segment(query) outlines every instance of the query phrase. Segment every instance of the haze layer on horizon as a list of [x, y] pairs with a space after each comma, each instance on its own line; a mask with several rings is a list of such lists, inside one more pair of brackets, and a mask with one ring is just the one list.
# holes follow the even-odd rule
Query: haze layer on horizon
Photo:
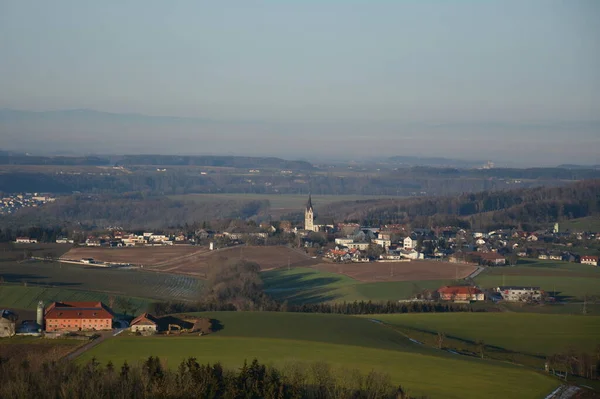
[[38, 118], [0, 118], [1, 148], [21, 149], [34, 142], [46, 148], [93, 152], [227, 153], [305, 158], [411, 155], [516, 161], [545, 164], [572, 163], [600, 163], [600, 26], [600, 3], [596, 1], [358, 1], [244, 1], [220, 2], [188, 1], [169, 2], [155, 1], [98, 2], [67, 1], [39, 2], [0, 0], [0, 107], [32, 111], [82, 108], [121, 113], [190, 117], [183, 123], [165, 118], [146, 118], [142, 121], [86, 121], [79, 116], [75, 124], [69, 116], [42, 124]]

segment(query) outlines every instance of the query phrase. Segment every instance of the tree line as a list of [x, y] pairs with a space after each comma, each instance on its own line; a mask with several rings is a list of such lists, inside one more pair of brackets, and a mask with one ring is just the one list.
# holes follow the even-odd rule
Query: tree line
[[589, 180], [559, 187], [553, 187], [496, 191], [485, 191], [477, 193], [465, 193], [457, 196], [357, 201], [331, 205], [321, 212], [334, 216], [336, 220], [356, 221], [364, 225], [376, 226], [386, 224], [402, 223], [425, 227], [450, 225], [465, 228], [518, 228], [524, 230], [534, 229], [538, 226], [554, 222], [600, 214], [600, 180]]
[[101, 365], [95, 358], [82, 366], [74, 362], [45, 362], [40, 365], [25, 360], [18, 362], [4, 360], [0, 365], [0, 372], [4, 379], [0, 387], [0, 398], [38, 398], [42, 399], [83, 398], [90, 399], [119, 398], [175, 398], [288, 399], [314, 398], [367, 399], [375, 398], [390, 399], [414, 399], [402, 387], [392, 385], [390, 376], [373, 371], [364, 376], [357, 371], [335, 372], [327, 363], [317, 363], [307, 366], [293, 364], [284, 369], [279, 369], [259, 363], [255, 358], [249, 365], [246, 361], [239, 370], [226, 370], [220, 363], [210, 364], [200, 364], [194, 357], [183, 360], [175, 370], [167, 369], [160, 358], [151, 356], [139, 365], [130, 365], [126, 362], [119, 368], [109, 361], [106, 365]]

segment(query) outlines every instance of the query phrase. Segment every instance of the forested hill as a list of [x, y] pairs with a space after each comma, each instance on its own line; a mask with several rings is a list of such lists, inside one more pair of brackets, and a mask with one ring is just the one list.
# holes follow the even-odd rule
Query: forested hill
[[392, 223], [409, 223], [415, 226], [429, 227], [450, 224], [458, 224], [465, 227], [480, 228], [500, 228], [505, 227], [531, 229], [553, 222], [594, 215], [600, 215], [600, 179], [583, 181], [559, 187], [509, 190], [503, 191], [489, 191], [442, 197], [425, 197], [395, 200], [395, 199], [358, 201], [331, 204], [328, 208], [322, 209], [320, 213], [331, 215], [337, 220], [355, 221], [368, 225], [376, 225]]

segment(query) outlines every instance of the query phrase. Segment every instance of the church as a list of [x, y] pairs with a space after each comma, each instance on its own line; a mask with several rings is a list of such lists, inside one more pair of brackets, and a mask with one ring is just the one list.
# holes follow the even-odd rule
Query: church
[[309, 231], [317, 232], [335, 228], [334, 227], [333, 223], [329, 224], [315, 224], [315, 215], [313, 206], [312, 201], [311, 194], [309, 194], [308, 202], [307, 202], [305, 210], [304, 230]]

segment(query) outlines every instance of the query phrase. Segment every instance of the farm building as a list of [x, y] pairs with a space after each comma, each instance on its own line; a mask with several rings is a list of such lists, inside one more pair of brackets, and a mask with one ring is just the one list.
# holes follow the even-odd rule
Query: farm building
[[152, 314], [144, 313], [137, 317], [130, 322], [130, 330], [133, 332], [152, 332], [154, 333], [158, 331], [158, 319], [151, 315]]
[[101, 302], [55, 302], [46, 307], [44, 318], [45, 318], [46, 332], [61, 331], [109, 330], [112, 329], [112, 325], [113, 315], [111, 310]]
[[581, 264], [585, 264], [595, 266], [599, 265], [598, 264], [598, 256], [594, 256], [584, 255], [585, 256], [581, 256], [580, 261]]
[[488, 263], [492, 265], [505, 265], [506, 263], [506, 258], [503, 256], [495, 252], [490, 252], [488, 253], [483, 253], [480, 255], [482, 263]]
[[0, 310], [0, 337], [10, 337], [14, 335], [16, 331], [15, 329], [15, 325], [18, 318], [17, 314], [11, 311], [7, 310]]
[[37, 239], [30, 238], [28, 237], [17, 237], [15, 243], [25, 244], [36, 243], [37, 243]]
[[496, 288], [496, 292], [500, 293], [503, 299], [507, 301], [520, 302], [538, 301], [541, 300], [542, 290], [538, 287], [509, 286], [501, 286]]
[[477, 288], [472, 286], [444, 286], [437, 290], [440, 296], [440, 299], [444, 300], [461, 301], [481, 301], [485, 300], [485, 296], [483, 292]]

